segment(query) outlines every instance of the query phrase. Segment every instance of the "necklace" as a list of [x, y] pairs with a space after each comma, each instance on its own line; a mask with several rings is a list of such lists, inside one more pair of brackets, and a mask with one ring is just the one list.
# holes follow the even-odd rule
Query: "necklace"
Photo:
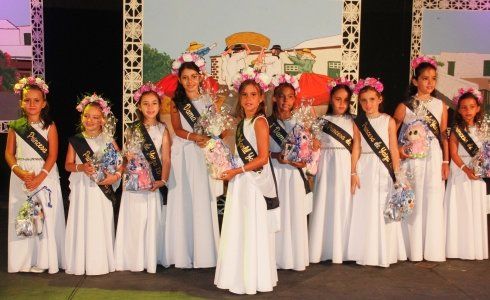
[[160, 123], [156, 122], [153, 124], [145, 124], [144, 122], [144, 126], [147, 128], [149, 128], [154, 127], [160, 125], [158, 124]]
[[422, 103], [429, 103], [431, 102], [433, 98], [429, 95], [429, 98], [427, 99], [420, 99], [418, 94], [415, 94], [415, 99]]
[[370, 116], [366, 115], [368, 119], [375, 119], [381, 116], [383, 114], [380, 113], [378, 113]]
[[91, 136], [87, 134], [84, 132], [83, 134], [84, 138], [89, 139], [94, 139], [100, 136], [102, 134], [100, 133], [96, 134], [98, 135]]
[[42, 124], [42, 121], [31, 121], [33, 122], [29, 121], [28, 123], [32, 126], [33, 125]]

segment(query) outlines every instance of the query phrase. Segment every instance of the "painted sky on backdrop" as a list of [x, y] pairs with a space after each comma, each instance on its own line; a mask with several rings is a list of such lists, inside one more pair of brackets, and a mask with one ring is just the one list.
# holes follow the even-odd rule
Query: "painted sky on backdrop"
[[22, 25], [30, 25], [30, 0], [0, 0], [0, 19], [6, 19], [15, 25], [19, 26]]
[[245, 1], [231, 0], [208, 0], [204, 1], [196, 0], [144, 0], [144, 42], [161, 51], [165, 51], [173, 58], [179, 56], [187, 47], [189, 43], [194, 40], [207, 45], [217, 41], [218, 45], [209, 55], [219, 54], [225, 47], [225, 38], [231, 34], [242, 31], [252, 31], [262, 33], [271, 39], [271, 45], [280, 44], [283, 49], [292, 47], [306, 40], [321, 37], [341, 34], [342, 0], [249, 0]]
[[490, 53], [490, 40], [489, 36], [490, 28], [490, 11], [452, 11], [430, 10], [424, 10], [423, 19], [423, 25], [422, 44], [421, 51], [425, 54], [438, 54], [442, 51], [449, 52], [455, 52]]

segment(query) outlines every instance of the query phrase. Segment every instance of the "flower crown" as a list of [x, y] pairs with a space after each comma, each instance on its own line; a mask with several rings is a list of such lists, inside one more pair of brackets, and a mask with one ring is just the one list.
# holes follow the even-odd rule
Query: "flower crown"
[[19, 80], [19, 82], [14, 85], [14, 93], [20, 95], [25, 88], [26, 86], [30, 85], [39, 87], [44, 94], [48, 94], [49, 92], [49, 88], [48, 86], [41, 78], [37, 77], [29, 76], [31, 77], [25, 77]]
[[437, 68], [437, 63], [435, 59], [428, 56], [419, 56], [411, 61], [411, 66], [414, 71], [421, 63], [427, 63], [431, 64], [434, 68]]
[[378, 80], [374, 78], [368, 77], [364, 79], [360, 79], [357, 84], [356, 84], [354, 89], [354, 93], [359, 94], [360, 90], [364, 88], [365, 87], [369, 86], [373, 88], [379, 93], [381, 93], [384, 89], [384, 87], [382, 83]]
[[232, 82], [233, 82], [233, 86], [236, 92], [238, 92], [241, 85], [244, 81], [249, 80], [253, 80], [260, 85], [260, 88], [265, 92], [267, 92], [270, 88], [271, 83], [271, 79], [267, 74], [258, 72], [252, 68], [248, 67], [244, 69], [240, 72], [241, 73], [236, 74]]
[[149, 82], [147, 83], [142, 85], [133, 95], [133, 97], [135, 102], [139, 102], [140, 99], [143, 94], [147, 92], [153, 92], [157, 94], [160, 99], [163, 95], [163, 94], [153, 83]]
[[83, 98], [78, 104], [75, 109], [80, 112], [83, 112], [84, 108], [89, 104], [94, 103], [98, 103], [100, 106], [105, 117], [107, 117], [111, 111], [110, 107], [108, 102], [101, 97], [94, 93], [94, 94], [90, 96], [88, 95]]
[[453, 98], [453, 103], [456, 108], [458, 104], [462, 95], [467, 93], [471, 93], [472, 95], [476, 97], [478, 103], [481, 104], [482, 104], [482, 95], [480, 91], [472, 87], [468, 87], [470, 88], [459, 88], [456, 94]]
[[327, 88], [329, 92], [330, 93], [335, 86], [339, 85], [343, 85], [347, 87], [352, 91], [354, 91], [355, 87], [355, 84], [351, 81], [346, 78], [340, 78], [340, 77], [333, 80], [328, 83]]
[[293, 88], [295, 92], [295, 94], [298, 94], [300, 90], [299, 82], [295, 77], [288, 74], [284, 74], [280, 75], [277, 75], [272, 77], [271, 82], [274, 87], [276, 87], [284, 83], [290, 84]]
[[194, 53], [190, 53], [186, 52], [187, 53], [184, 53], [175, 60], [173, 61], [172, 66], [172, 74], [177, 74], [179, 69], [184, 62], [194, 62], [199, 69], [200, 69], [200, 73], [203, 74], [206, 72], [205, 60], [200, 56]]

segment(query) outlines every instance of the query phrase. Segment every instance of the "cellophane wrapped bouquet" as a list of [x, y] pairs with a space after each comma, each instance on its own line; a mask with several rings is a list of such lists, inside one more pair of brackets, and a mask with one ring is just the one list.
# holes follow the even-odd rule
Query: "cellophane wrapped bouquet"
[[420, 101], [412, 99], [416, 103], [413, 116], [411, 116], [411, 119], [403, 129], [400, 134], [400, 143], [406, 147], [405, 153], [412, 159], [423, 158], [427, 156], [429, 151], [431, 138], [429, 134], [429, 129], [424, 121], [426, 117], [426, 109], [423, 104], [420, 103]]
[[[18, 237], [31, 237], [37, 235], [42, 235], [43, 231], [44, 223], [44, 211], [42, 203], [37, 194], [41, 191], [45, 189], [48, 193], [52, 193], [45, 185], [39, 189], [32, 195], [28, 195], [27, 200], [23, 204], [19, 210], [18, 214], [15, 220], [15, 232]], [[52, 205], [49, 201], [48, 206]]]
[[101, 151], [96, 151], [91, 159], [91, 163], [95, 168], [95, 172], [90, 178], [97, 183], [101, 182], [106, 178], [107, 174], [115, 174], [118, 168], [122, 163], [122, 158], [121, 154], [117, 151], [112, 142], [116, 127], [116, 123], [117, 121], [112, 113], [110, 113], [107, 118], [106, 122], [103, 127], [102, 133], [106, 147], [100, 150]]
[[127, 164], [123, 175], [124, 183], [124, 187], [126, 191], [143, 191], [151, 189], [154, 181], [150, 166], [142, 151], [142, 145], [144, 141], [144, 138], [140, 130], [133, 127], [126, 130], [125, 137], [125, 147], [124, 151], [127, 158]]
[[197, 121], [194, 127], [194, 132], [211, 137], [203, 149], [206, 161], [208, 171], [211, 177], [215, 179], [219, 179], [222, 172], [231, 169], [236, 168], [240, 166], [238, 159], [234, 156], [228, 146], [223, 141], [220, 136], [225, 130], [232, 129], [234, 125], [234, 121], [230, 114], [230, 109], [226, 106], [219, 107], [213, 103], [209, 103], [206, 108]]
[[482, 178], [490, 178], [490, 115], [485, 115], [478, 129], [477, 134], [480, 141], [482, 141], [482, 145], [478, 153], [471, 160], [469, 166], [473, 170], [475, 175]]
[[387, 223], [401, 221], [407, 218], [412, 212], [414, 208], [415, 204], [415, 193], [412, 187], [413, 177], [412, 173], [407, 171], [405, 168], [401, 168], [400, 172], [396, 174], [396, 182], [394, 183], [390, 198], [386, 204], [384, 212], [385, 222]]

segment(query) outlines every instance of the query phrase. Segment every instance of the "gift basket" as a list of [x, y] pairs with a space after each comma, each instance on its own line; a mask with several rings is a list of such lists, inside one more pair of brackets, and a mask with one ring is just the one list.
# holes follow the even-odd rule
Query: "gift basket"
[[125, 155], [128, 161], [123, 175], [124, 183], [124, 187], [126, 191], [142, 191], [151, 189], [154, 181], [150, 166], [142, 151], [142, 145], [144, 141], [144, 137], [139, 129], [134, 127], [127, 130], [125, 136]]
[[[29, 194], [27, 199], [21, 207], [15, 220], [15, 232], [18, 237], [31, 237], [37, 235], [42, 235], [43, 231], [44, 223], [44, 209], [41, 201], [38, 196], [38, 193], [44, 190], [48, 192], [50, 198], [51, 190], [45, 186], [44, 186], [32, 194], [30, 196]], [[49, 199], [48, 207], [51, 207], [51, 202]]]
[[387, 223], [399, 221], [406, 219], [412, 212], [414, 208], [415, 204], [415, 193], [412, 187], [412, 182], [413, 177], [407, 170], [403, 169], [402, 171], [396, 174], [396, 182], [394, 183], [390, 198], [386, 204], [384, 211], [385, 222]]

